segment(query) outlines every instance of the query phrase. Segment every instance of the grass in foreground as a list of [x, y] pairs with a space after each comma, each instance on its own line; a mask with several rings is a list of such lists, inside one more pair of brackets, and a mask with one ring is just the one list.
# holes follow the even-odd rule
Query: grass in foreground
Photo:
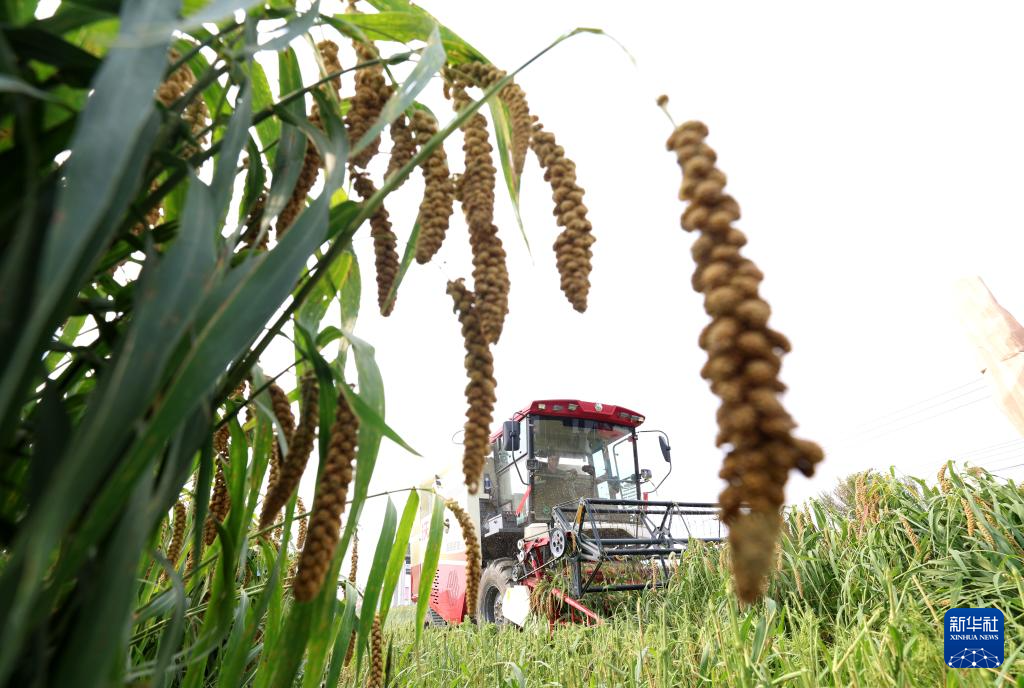
[[[683, 557], [669, 590], [625, 597], [614, 616], [597, 628], [562, 626], [549, 633], [546, 621], [533, 621], [524, 629], [464, 626], [426, 631], [417, 653], [411, 617], [395, 616], [388, 630], [392, 639], [390, 676], [394, 685], [441, 686], [771, 686], [955, 686], [1024, 685], [1024, 588], [1022, 584], [1024, 497], [1016, 486], [982, 475], [949, 475], [938, 488], [876, 475], [860, 479], [852, 505], [830, 500], [811, 500], [802, 511], [789, 513], [775, 573], [763, 602], [741, 610], [730, 590], [727, 553], [709, 546], [693, 547]], [[949, 670], [943, 662], [943, 613], [951, 607], [998, 607], [1006, 616], [1006, 658], [1001, 669]]]

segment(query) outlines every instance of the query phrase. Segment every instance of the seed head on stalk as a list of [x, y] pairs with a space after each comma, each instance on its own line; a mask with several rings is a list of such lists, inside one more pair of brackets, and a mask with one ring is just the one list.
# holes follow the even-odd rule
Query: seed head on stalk
[[[464, 137], [465, 168], [457, 188], [457, 197], [462, 205], [469, 231], [473, 262], [473, 286], [482, 334], [488, 343], [496, 343], [500, 337], [508, 310], [509, 278], [506, 262], [506, 254], [494, 223], [496, 172], [491, 155], [492, 148], [488, 140], [487, 120], [477, 111], [460, 126]], [[450, 82], [450, 92], [456, 111], [460, 112], [472, 102], [465, 89], [472, 84], [462, 79], [457, 71], [450, 71], [445, 75]]]
[[[511, 120], [512, 136], [512, 160], [516, 175], [521, 175], [524, 169], [526, 154], [529, 148], [533, 134], [533, 121], [525, 94], [521, 87], [513, 81], [509, 81], [498, 93], [498, 98], [508, 109]], [[463, 79], [485, 90], [505, 77], [507, 73], [492, 64], [479, 62], [469, 62], [455, 68]]]
[[[392, 143], [392, 148], [384, 178], [387, 179], [407, 164], [414, 156], [416, 152], [416, 141], [413, 130], [406, 116], [402, 114], [391, 123], [389, 130]], [[399, 185], [405, 182], [402, 180]]]
[[296, 547], [297, 553], [292, 559], [288, 574], [288, 578], [293, 580], [293, 584], [298, 569], [300, 556], [299, 552], [302, 551], [307, 535], [307, 519], [300, 516], [305, 513], [305, 506], [301, 496], [296, 495], [295, 517], [298, 521], [298, 532], [296, 540]]
[[172, 537], [167, 550], [166, 556], [172, 567], [176, 565], [177, 561], [180, 557], [184, 542], [186, 522], [186, 508], [184, 503], [180, 500], [175, 503], [173, 510], [173, 526]]
[[223, 469], [223, 461], [218, 458], [214, 489], [209, 506], [207, 519], [204, 524], [204, 544], [209, 547], [216, 538], [217, 534], [216, 523], [223, 523], [231, 506], [231, 500]]
[[287, 454], [282, 461], [278, 482], [268, 492], [264, 502], [259, 527], [264, 528], [272, 524], [278, 513], [288, 501], [300, 482], [314, 443], [319, 416], [318, 397], [319, 392], [315, 375], [310, 374], [303, 377], [301, 385], [303, 400], [300, 423], [294, 434]]
[[[421, 164], [421, 168], [424, 180], [424, 195], [420, 205], [418, 218], [420, 229], [416, 249], [416, 259], [419, 264], [426, 264], [438, 251], [445, 237], [453, 210], [455, 191], [443, 145], [438, 145]], [[425, 111], [417, 110], [413, 113], [412, 126], [415, 133], [415, 145], [422, 148], [437, 133], [438, 127], [436, 119]]]
[[371, 658], [367, 683], [367, 688], [383, 688], [384, 684], [383, 637], [379, 615], [375, 615], [372, 623], [370, 641]]
[[937, 474], [937, 478], [942, 494], [949, 494], [952, 490], [952, 483], [946, 475], [947, 465], [945, 462], [940, 468]]
[[737, 201], [724, 192], [726, 177], [715, 165], [717, 155], [705, 142], [709, 130], [700, 122], [688, 122], [676, 128], [667, 143], [668, 150], [675, 152], [684, 177], [679, 196], [690, 204], [682, 216], [682, 229], [699, 233], [692, 250], [697, 266], [691, 282], [704, 296], [705, 309], [712, 321], [701, 335], [699, 343], [709, 356], [702, 373], [722, 402], [717, 415], [719, 426], [718, 444], [727, 450], [720, 476], [729, 483], [719, 498], [723, 520], [731, 527], [729, 535], [736, 591], [742, 601], [751, 602], [761, 597], [781, 525], [780, 511], [789, 470], [795, 468], [809, 477], [824, 454], [818, 445], [792, 436], [795, 424], [777, 397], [786, 388], [778, 379], [782, 355], [790, 348], [787, 339], [767, 326], [771, 309], [757, 291], [763, 273], [739, 252], [747, 238], [732, 224], [741, 217]]
[[[358, 61], [355, 77], [355, 92], [350, 102], [350, 107], [345, 120], [351, 145], [355, 146], [371, 127], [391, 95], [392, 89], [388, 84], [384, 76], [384, 68], [382, 63], [367, 64], [378, 60], [379, 56], [377, 49], [372, 42], [353, 41], [353, 45]], [[378, 151], [380, 140], [379, 135], [356, 155], [350, 158], [349, 162], [353, 168], [365, 168]], [[353, 2], [346, 11], [350, 13], [358, 13]]]
[[[324, 69], [328, 74], [342, 71], [342, 67], [339, 57], [339, 48], [337, 44], [330, 40], [324, 40], [317, 43], [317, 47], [320, 54]], [[341, 83], [340, 76], [336, 76], [330, 82], [336, 94], [340, 91]]]
[[[166, 107], [171, 107], [195, 85], [196, 81], [194, 74], [188, 64], [183, 64], [172, 73], [161, 85], [157, 90], [157, 99]], [[195, 98], [188, 104], [182, 114], [182, 118], [188, 125], [196, 144], [201, 145], [206, 144], [206, 137], [201, 133], [206, 126], [209, 118], [209, 112], [202, 94], [197, 94]], [[187, 144], [182, 151], [182, 156], [187, 159], [199, 151], [193, 144]], [[169, 57], [171, 62], [177, 62], [181, 56], [174, 50], [170, 50]]]
[[914, 548], [916, 554], [920, 555], [921, 552], [919, 539], [913, 528], [904, 515], [902, 513], [898, 514], [898, 518], [904, 531]]
[[[197, 94], [186, 107], [181, 116], [183, 121], [187, 124], [194, 143], [186, 143], [182, 148], [181, 154], [186, 160], [199, 151], [198, 146], [206, 144], [206, 137], [203, 133], [210, 115], [202, 94]], [[176, 70], [161, 84], [156, 93], [157, 98], [165, 108], [170, 108], [196, 84], [195, 75], [187, 64], [183, 64]], [[158, 225], [162, 216], [160, 203], [147, 210], [144, 222], [137, 223], [130, 232], [135, 235], [139, 235], [148, 227]], [[177, 62], [181, 56], [174, 50], [170, 50], [169, 55], [170, 62]], [[151, 192], [160, 186], [155, 179], [150, 188]]]
[[478, 591], [481, 572], [481, 553], [475, 527], [470, 516], [456, 500], [448, 499], [445, 503], [446, 507], [453, 513], [460, 526], [466, 549], [466, 605], [469, 617], [476, 619]]
[[[358, 545], [359, 541], [358, 534], [358, 527], [353, 529], [352, 544], [350, 556], [350, 567], [348, 580], [354, 587], [357, 581], [358, 563]], [[349, 637], [350, 639], [343, 664], [347, 667], [351, 660], [355, 646], [355, 633]]]
[[534, 125], [534, 131], [531, 146], [545, 170], [545, 180], [550, 183], [555, 204], [554, 213], [557, 218], [557, 224], [563, 228], [553, 247], [556, 254], [556, 263], [561, 279], [561, 288], [572, 305], [578, 312], [586, 312], [589, 291], [592, 253], [591, 248], [595, 240], [592, 233], [592, 226], [587, 218], [587, 209], [583, 202], [584, 191], [577, 183], [575, 164], [565, 156], [564, 149], [556, 143], [554, 135], [544, 130], [539, 122]]
[[[371, 232], [374, 246], [376, 275], [378, 295], [378, 304], [383, 316], [391, 315], [394, 305], [394, 299], [388, 304], [388, 297], [395, 282], [400, 266], [400, 261], [397, 249], [397, 237], [393, 231], [388, 213], [382, 203], [370, 218]], [[364, 201], [369, 200], [377, 190], [367, 174], [354, 174], [353, 187]]]
[[257, 250], [267, 250], [269, 242], [269, 233], [264, 231], [261, 237], [260, 230], [264, 212], [267, 195], [266, 191], [262, 191], [254, 202], [246, 217], [245, 224], [245, 229], [241, 236], [241, 241], [249, 248]]
[[[302, 167], [291, 196], [279, 215], [276, 224], [276, 234], [278, 241], [282, 238], [305, 207], [308, 194], [316, 182], [322, 162], [320, 155], [312, 141], [307, 140], [305, 150]], [[317, 117], [316, 123], [320, 122]]]
[[296, 421], [291, 409], [291, 404], [286, 393], [275, 381], [268, 386], [268, 391], [271, 397], [273, 411], [284, 436], [285, 444], [290, 447], [295, 429]]
[[476, 494], [489, 446], [489, 430], [492, 420], [495, 398], [496, 383], [494, 379], [493, 358], [487, 341], [484, 337], [474, 295], [465, 286], [463, 279], [448, 283], [447, 293], [453, 298], [455, 311], [460, 321], [466, 351], [465, 365], [469, 379], [465, 392], [468, 404], [467, 419], [464, 428], [464, 451], [463, 462], [464, 480], [471, 494]]
[[341, 518], [344, 511], [349, 487], [352, 481], [359, 422], [349, 405], [343, 392], [338, 397], [335, 419], [331, 429], [330, 441], [324, 465], [319, 478], [309, 525], [308, 536], [298, 546], [302, 549], [297, 574], [292, 585], [296, 601], [305, 602], [311, 600], [319, 594], [339, 542]]

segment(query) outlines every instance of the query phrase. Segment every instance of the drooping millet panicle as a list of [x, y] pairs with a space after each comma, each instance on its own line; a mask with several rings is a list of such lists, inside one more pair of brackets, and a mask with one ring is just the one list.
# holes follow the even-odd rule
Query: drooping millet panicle
[[229, 452], [229, 446], [230, 430], [226, 424], [219, 427], [216, 431], [213, 438], [213, 447], [217, 457], [226, 458]]
[[862, 472], [857, 474], [855, 482], [855, 498], [854, 509], [857, 520], [857, 534], [862, 536], [867, 516], [867, 506], [865, 480], [866, 480], [866, 472]]
[[[426, 264], [436, 254], [443, 242], [454, 208], [455, 187], [450, 174], [446, 155], [443, 145], [438, 145], [422, 163], [421, 168], [424, 180], [424, 194], [419, 209], [418, 219], [420, 227], [415, 256], [418, 264]], [[435, 117], [422, 110], [417, 110], [413, 113], [412, 127], [415, 132], [415, 145], [421, 148], [437, 133], [438, 125]]]
[[173, 508], [173, 528], [171, 540], [168, 547], [166, 556], [172, 567], [176, 565], [177, 561], [181, 554], [184, 542], [186, 522], [186, 508], [183, 502], [177, 501]]
[[[979, 510], [987, 526], [982, 526], [978, 529], [990, 547], [995, 548], [995, 543], [991, 531], [996, 530], [996, 525], [991, 514], [992, 510], [992, 505], [982, 499], [975, 498]], [[970, 520], [973, 520], [973, 511], [966, 499], [961, 499], [965, 511], [972, 511]], [[1012, 541], [1014, 538], [1007, 538]]]
[[968, 501], [964, 498], [960, 498], [960, 502], [966, 519], [967, 531], [968, 536], [973, 536], [976, 528], [976, 518], [973, 511], [970, 506]]
[[[374, 246], [378, 304], [382, 315], [389, 316], [394, 306], [394, 299], [389, 303], [388, 298], [398, 273], [400, 265], [400, 260], [397, 249], [397, 237], [393, 231], [386, 208], [381, 204], [370, 219], [371, 231]], [[353, 188], [365, 202], [376, 193], [376, 188], [367, 174], [353, 174]]]
[[464, 430], [464, 445], [463, 468], [465, 483], [472, 495], [477, 493], [479, 482], [489, 448], [489, 429], [491, 425], [496, 395], [493, 360], [489, 345], [482, 332], [481, 321], [473, 293], [466, 288], [462, 279], [448, 283], [447, 292], [454, 300], [454, 309], [460, 321], [466, 353], [464, 361], [469, 381], [465, 390], [468, 405]]
[[283, 438], [287, 447], [291, 446], [295, 430], [296, 422], [287, 393], [275, 382], [269, 384], [268, 389], [271, 399], [273, 412], [284, 436]]
[[296, 549], [301, 550], [304, 546], [308, 530], [308, 517], [304, 516], [306, 513], [306, 508], [301, 496], [296, 496], [296, 500], [295, 515], [298, 519], [298, 530], [296, 542]]
[[539, 121], [535, 126], [531, 146], [545, 172], [544, 179], [550, 183], [555, 207], [553, 212], [557, 218], [557, 224], [563, 228], [553, 246], [556, 256], [556, 263], [561, 279], [561, 288], [576, 311], [583, 312], [587, 309], [587, 297], [589, 293], [593, 237], [591, 224], [587, 218], [587, 209], [583, 202], [584, 190], [577, 184], [575, 164], [565, 156], [564, 149], [556, 143], [554, 135], [544, 130]]
[[[200, 146], [206, 144], [206, 137], [202, 132], [206, 127], [209, 116], [208, 109], [202, 94], [196, 94], [182, 113], [182, 119], [188, 124], [195, 144], [186, 144], [182, 150], [182, 157], [187, 159], [199, 151], [196, 145]], [[194, 74], [188, 64], [181, 64], [161, 85], [156, 92], [157, 98], [164, 106], [170, 108], [195, 85], [196, 81]], [[181, 56], [174, 50], [170, 50], [169, 57], [171, 62], [177, 62]]]
[[[182, 119], [187, 123], [196, 145], [187, 142], [182, 148], [182, 157], [188, 159], [198, 151], [197, 145], [203, 145], [207, 140], [203, 133], [208, 119], [208, 109], [201, 94], [197, 94], [188, 104], [182, 114]], [[196, 80], [191, 69], [187, 64], [184, 64], [167, 77], [157, 90], [156, 96], [164, 107], [170, 108], [195, 85]], [[162, 216], [162, 207], [158, 203], [147, 211], [144, 222], [137, 223], [130, 231], [138, 237], [146, 228], [158, 225]], [[169, 62], [177, 62], [181, 57], [174, 49], [169, 52]], [[152, 192], [160, 186], [155, 179], [149, 187]]]
[[370, 638], [370, 647], [371, 655], [370, 664], [367, 681], [367, 688], [383, 688], [384, 680], [383, 638], [380, 619], [379, 615], [375, 615], [372, 624]]
[[[327, 74], [342, 72], [342, 66], [339, 57], [339, 46], [334, 42], [330, 40], [323, 40], [317, 43], [317, 47], [320, 54], [323, 66]], [[330, 82], [335, 92], [339, 92], [341, 87], [340, 75], [333, 78]]]
[[903, 514], [898, 514], [898, 518], [904, 531], [914, 548], [916, 554], [920, 554], [921, 550], [918, 536], [909, 522]]
[[690, 204], [682, 216], [682, 229], [700, 233], [691, 250], [697, 264], [692, 285], [704, 295], [705, 310], [713, 321], [700, 336], [700, 346], [708, 352], [708, 361], [701, 373], [722, 402], [717, 414], [719, 446], [729, 445], [720, 475], [728, 484], [719, 497], [723, 521], [729, 524], [735, 586], [740, 599], [749, 603], [760, 598], [781, 526], [780, 511], [789, 470], [795, 468], [809, 476], [825, 455], [817, 444], [792, 437], [795, 424], [777, 397], [786, 388], [778, 379], [782, 355], [790, 348], [787, 339], [767, 326], [771, 308], [757, 293], [763, 274], [739, 252], [747, 238], [731, 225], [740, 218], [739, 205], [724, 190], [726, 176], [715, 167], [716, 153], [704, 142], [709, 130], [700, 122], [688, 122], [677, 128], [667, 141], [667, 149], [674, 152], [684, 175], [679, 197]]
[[240, 238], [247, 248], [259, 250], [266, 250], [269, 242], [269, 232], [264, 231], [260, 237], [260, 230], [264, 212], [267, 195], [267, 191], [263, 191], [254, 202], [246, 217], [245, 224], [245, 229]]
[[[416, 141], [414, 137], [414, 132], [406, 116], [402, 114], [391, 123], [389, 130], [392, 143], [392, 148], [384, 178], [386, 180], [403, 167], [413, 158], [416, 152]], [[404, 180], [398, 183], [400, 187]]]
[[231, 505], [231, 500], [224, 473], [222, 461], [218, 460], [214, 488], [209, 506], [207, 519], [204, 524], [204, 544], [209, 547], [216, 538], [217, 532], [216, 523], [223, 523]]
[[330, 441], [324, 465], [320, 473], [309, 526], [309, 536], [305, 540], [299, 561], [299, 568], [293, 584], [294, 599], [301, 602], [309, 601], [319, 594], [340, 538], [341, 517], [345, 509], [349, 486], [352, 480], [359, 421], [350, 408], [344, 394], [340, 393], [338, 397], [335, 418], [331, 428]]
[[[489, 142], [486, 118], [478, 112], [465, 121], [461, 127], [464, 138], [465, 169], [460, 179], [456, 194], [462, 205], [469, 231], [473, 260], [473, 287], [483, 335], [488, 343], [495, 343], [499, 340], [508, 309], [509, 277], [506, 262], [506, 255], [493, 220], [495, 196], [496, 172], [491, 155], [492, 148]], [[466, 92], [468, 84], [458, 79], [458, 72], [447, 74], [452, 79], [450, 91], [457, 113], [472, 102]]]
[[946, 475], [948, 464], [944, 463], [939, 470], [937, 474], [937, 479], [940, 489], [943, 494], [949, 494], [953, 488], [950, 480]]
[[[267, 489], [265, 495], [268, 495], [275, 490], [280, 478], [280, 449], [275, 435], [272, 439], [269, 460], [269, 473]], [[278, 544], [281, 542], [282, 532], [282, 526], [280, 522], [276, 528], [263, 534], [263, 538], [267, 539], [271, 539]]]
[[[354, 41], [353, 45], [358, 59], [358, 63], [355, 77], [355, 92], [350, 101], [350, 107], [345, 120], [351, 145], [355, 146], [367, 132], [380, 114], [392, 91], [385, 78], [383, 63], [365, 64], [378, 60], [379, 56], [374, 44]], [[365, 168], [379, 149], [380, 139], [379, 135], [361, 151], [350, 158], [349, 163], [354, 168]]]
[[299, 425], [295, 432], [288, 452], [282, 459], [278, 482], [268, 492], [264, 502], [259, 527], [264, 528], [272, 524], [278, 513], [288, 501], [300, 482], [314, 444], [319, 417], [318, 404], [318, 389], [315, 375], [309, 374], [302, 378], [301, 387], [303, 400]]
[[300, 559], [300, 553], [303, 549], [307, 534], [307, 519], [301, 516], [305, 513], [305, 506], [301, 497], [297, 495], [294, 515], [294, 519], [298, 520], [298, 534], [296, 540], [296, 553], [292, 559], [289, 568], [287, 578], [294, 580], [297, 573]]
[[[352, 544], [350, 555], [350, 566], [348, 578], [349, 583], [355, 586], [357, 580], [358, 564], [358, 546], [359, 542], [358, 533], [358, 527], [353, 530]], [[351, 660], [355, 646], [355, 633], [351, 637], [343, 664], [347, 667]]]
[[[521, 175], [524, 168], [526, 155], [533, 135], [533, 121], [525, 94], [521, 87], [513, 81], [509, 81], [498, 93], [498, 97], [507, 107], [511, 118], [512, 138], [511, 150], [513, 165], [516, 175]], [[479, 62], [469, 62], [454, 68], [467, 80], [484, 89], [488, 88], [507, 76], [506, 72], [491, 64]]]
[[449, 498], [445, 503], [446, 507], [453, 513], [460, 526], [466, 549], [466, 605], [468, 616], [475, 619], [477, 614], [477, 603], [481, 570], [481, 556], [480, 547], [474, 524], [468, 512], [464, 510], [458, 502]]
[[305, 207], [308, 194], [316, 182], [322, 162], [320, 155], [312, 141], [307, 140], [306, 143], [303, 164], [291, 196], [289, 200], [278, 216], [275, 228], [278, 242], [282, 238]]

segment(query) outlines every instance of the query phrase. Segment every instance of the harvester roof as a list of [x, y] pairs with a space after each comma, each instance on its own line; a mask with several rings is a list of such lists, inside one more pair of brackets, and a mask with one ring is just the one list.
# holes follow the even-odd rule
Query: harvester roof
[[[637, 427], [645, 421], [644, 416], [622, 406], [570, 399], [550, 399], [533, 401], [529, 406], [514, 414], [512, 419], [517, 421], [529, 414], [560, 417], [576, 418], [606, 422], [631, 427]], [[491, 435], [491, 442], [501, 435], [500, 429]]]

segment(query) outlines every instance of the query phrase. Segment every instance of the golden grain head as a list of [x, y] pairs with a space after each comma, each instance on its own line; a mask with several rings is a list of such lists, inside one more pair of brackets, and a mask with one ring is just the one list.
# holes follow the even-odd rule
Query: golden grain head
[[[419, 208], [418, 218], [420, 229], [416, 247], [416, 259], [419, 264], [426, 264], [435, 255], [443, 243], [453, 211], [455, 196], [455, 186], [450, 174], [446, 155], [443, 145], [438, 145], [424, 161], [421, 165], [424, 182], [424, 195]], [[415, 132], [415, 142], [418, 147], [424, 147], [437, 132], [437, 121], [428, 113], [422, 110], [416, 110], [413, 115], [412, 127]]]
[[483, 335], [474, 294], [466, 288], [462, 279], [448, 283], [447, 293], [453, 298], [455, 311], [461, 324], [466, 354], [464, 361], [469, 381], [466, 390], [468, 406], [464, 431], [464, 446], [463, 467], [465, 483], [472, 494], [476, 494], [489, 446], [489, 429], [491, 425], [496, 395], [496, 383], [494, 377], [493, 358], [487, 341]]
[[562, 231], [557, 237], [553, 247], [556, 255], [556, 266], [561, 278], [561, 288], [575, 310], [582, 312], [586, 311], [590, 282], [593, 237], [592, 226], [587, 218], [587, 208], [583, 203], [584, 191], [577, 182], [575, 164], [566, 157], [564, 149], [558, 145], [553, 134], [544, 130], [540, 123], [534, 123], [531, 146], [545, 172], [545, 179], [550, 183], [555, 206], [553, 212]]
[[[389, 299], [400, 268], [400, 260], [397, 249], [397, 237], [393, 231], [387, 210], [382, 203], [370, 218], [371, 232], [374, 247], [378, 302], [381, 314], [385, 316], [390, 315], [394, 307], [394, 299]], [[355, 174], [353, 186], [356, 191], [365, 201], [376, 193], [376, 187], [366, 174]]]
[[340, 540], [341, 517], [345, 509], [349, 486], [353, 477], [353, 464], [355, 459], [359, 422], [357, 417], [350, 408], [345, 396], [342, 392], [338, 397], [334, 421], [331, 428], [327, 455], [318, 480], [316, 495], [309, 523], [308, 535], [300, 546], [302, 550], [296, 575], [293, 584], [293, 589], [296, 600], [304, 602], [311, 600], [319, 594]]
[[816, 444], [791, 436], [795, 425], [778, 396], [786, 387], [778, 378], [782, 354], [789, 350], [789, 342], [779, 333], [766, 327], [772, 310], [759, 294], [761, 271], [740, 253], [748, 239], [731, 224], [741, 216], [737, 202], [725, 192], [726, 177], [715, 165], [718, 156], [705, 142], [708, 127], [698, 122], [686, 122], [673, 132], [666, 147], [675, 153], [683, 174], [680, 198], [691, 203], [682, 216], [683, 229], [699, 233], [691, 251], [696, 263], [692, 285], [704, 295], [704, 308], [712, 320], [697, 342], [709, 355], [701, 374], [720, 398], [718, 445], [728, 447], [720, 475], [728, 482], [719, 499], [723, 518], [729, 524], [736, 589], [741, 600], [752, 601], [762, 594], [781, 525], [779, 511], [784, 500], [784, 488], [789, 470], [796, 468], [809, 476], [824, 454]]

